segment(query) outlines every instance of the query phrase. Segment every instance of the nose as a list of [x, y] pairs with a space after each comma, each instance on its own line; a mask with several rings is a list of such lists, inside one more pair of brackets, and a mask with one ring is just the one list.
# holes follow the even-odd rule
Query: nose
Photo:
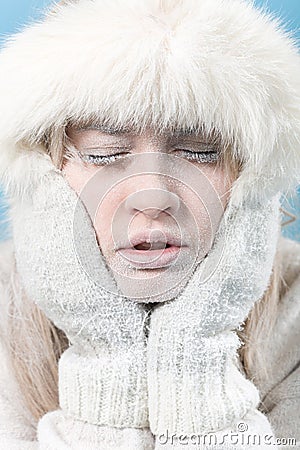
[[156, 219], [163, 211], [173, 216], [179, 209], [180, 205], [180, 201], [177, 195], [165, 189], [157, 188], [148, 188], [137, 191], [133, 193], [128, 196], [125, 202], [125, 208], [131, 215], [139, 211], [153, 219]]

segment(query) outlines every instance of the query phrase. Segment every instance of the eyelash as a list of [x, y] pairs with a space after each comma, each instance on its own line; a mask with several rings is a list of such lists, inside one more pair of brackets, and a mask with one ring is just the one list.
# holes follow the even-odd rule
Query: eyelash
[[193, 152], [186, 150], [182, 150], [184, 153], [189, 155], [187, 159], [202, 163], [212, 163], [217, 161], [219, 157], [219, 152], [217, 151], [197, 152]]
[[[114, 162], [123, 158], [129, 154], [127, 153], [118, 153], [111, 155], [102, 155], [86, 154], [79, 152], [80, 158], [86, 163], [98, 166], [102, 166], [110, 164]], [[198, 152], [180, 149], [177, 149], [184, 153], [187, 159], [201, 163], [212, 163], [217, 161], [219, 157], [219, 152], [217, 151]]]
[[119, 154], [100, 156], [102, 155], [84, 154], [80, 154], [81, 159], [85, 162], [89, 164], [98, 165], [96, 166], [106, 165], [114, 162], [124, 157], [124, 153], [119, 153]]

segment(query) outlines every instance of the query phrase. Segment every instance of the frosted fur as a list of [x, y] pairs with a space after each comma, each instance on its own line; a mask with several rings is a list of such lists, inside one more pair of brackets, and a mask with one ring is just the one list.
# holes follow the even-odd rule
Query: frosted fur
[[153, 123], [160, 131], [165, 127], [216, 127], [232, 145], [232, 153], [244, 162], [244, 171], [232, 190], [232, 199], [237, 203], [245, 196], [260, 198], [270, 196], [278, 191], [293, 189], [299, 183], [300, 165], [299, 55], [295, 41], [280, 25], [280, 21], [255, 8], [253, 2], [244, 0], [111, 0], [82, 0], [57, 8], [55, 12], [8, 39], [0, 57], [0, 95], [3, 112], [0, 119], [0, 165], [3, 178], [13, 192], [27, 192], [30, 179], [23, 177], [22, 164], [9, 164], [20, 156], [20, 143], [23, 138], [32, 150], [53, 125], [60, 127], [67, 121], [95, 117], [109, 124], [129, 124], [138, 129]]

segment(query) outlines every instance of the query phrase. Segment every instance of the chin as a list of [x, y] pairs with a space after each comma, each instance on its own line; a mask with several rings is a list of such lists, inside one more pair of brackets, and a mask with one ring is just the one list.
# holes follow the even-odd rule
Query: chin
[[160, 268], [162, 269], [140, 270], [130, 273], [122, 274], [118, 273], [113, 275], [118, 286], [123, 295], [132, 300], [141, 303], [161, 303], [175, 298], [180, 293], [187, 282], [191, 274], [186, 269], [183, 271], [170, 271], [169, 268]]

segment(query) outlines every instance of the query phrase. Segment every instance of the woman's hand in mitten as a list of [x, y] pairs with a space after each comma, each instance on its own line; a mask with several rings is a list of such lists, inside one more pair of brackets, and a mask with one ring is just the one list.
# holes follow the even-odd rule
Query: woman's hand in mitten
[[72, 345], [62, 355], [59, 362], [59, 398], [61, 408], [69, 415], [92, 424], [119, 427], [148, 427], [147, 385], [146, 380], [146, 340], [144, 331], [148, 315], [147, 306], [127, 300], [119, 292], [106, 266], [98, 246], [93, 226], [84, 206], [75, 192], [70, 187], [60, 171], [49, 163], [49, 168], [33, 191], [31, 201], [23, 205], [19, 220], [15, 219], [13, 226], [17, 267], [27, 294], [55, 324], [59, 328], [64, 331]]
[[[269, 281], [279, 233], [279, 195], [265, 204], [247, 204], [237, 208], [229, 203], [223, 216], [211, 250], [198, 266], [181, 294], [173, 300], [155, 306], [151, 315], [150, 332], [148, 342], [148, 364], [149, 418], [151, 431], [156, 435], [171, 433], [201, 433], [214, 432], [232, 426], [251, 410], [255, 410], [259, 402], [259, 394], [253, 383], [245, 378], [238, 368], [237, 350], [241, 343], [234, 329], [240, 327], [256, 301], [263, 296]], [[269, 425], [264, 429], [270, 433]]]

